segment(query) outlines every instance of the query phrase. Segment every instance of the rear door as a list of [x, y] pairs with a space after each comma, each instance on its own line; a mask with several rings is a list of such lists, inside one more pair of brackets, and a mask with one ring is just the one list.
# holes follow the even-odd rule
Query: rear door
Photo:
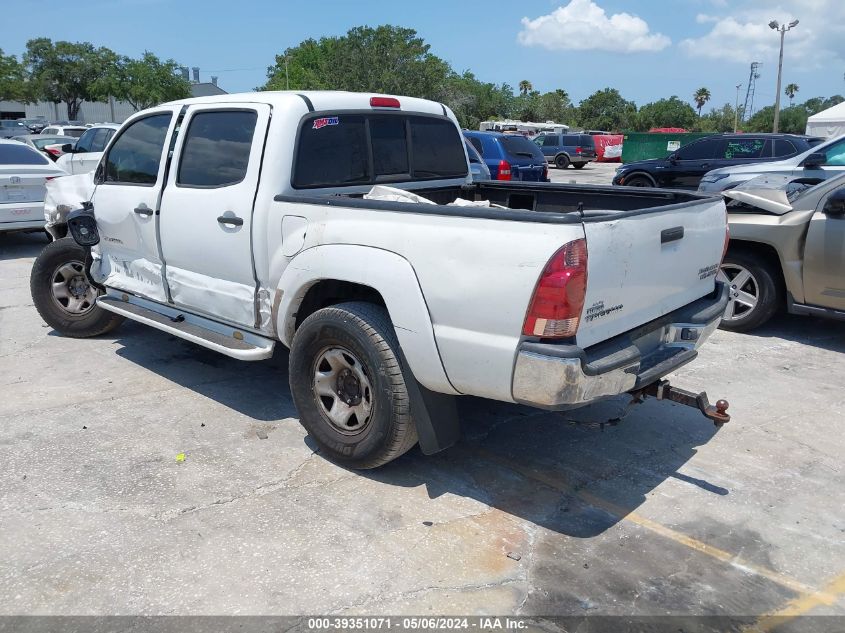
[[133, 120], [120, 130], [104, 159], [102, 168], [98, 173], [97, 186], [92, 199], [101, 239], [99, 246], [103, 259], [103, 269], [107, 274], [105, 285], [125, 290], [158, 301], [167, 301], [162, 272], [162, 266], [157, 237], [158, 212], [170, 140], [176, 124], [178, 105], [157, 109]]
[[251, 243], [254, 202], [261, 172], [262, 154], [271, 112], [270, 105], [249, 103], [193, 106], [188, 109], [174, 151], [174, 159], [161, 205], [161, 247], [166, 266], [165, 274], [173, 303], [218, 319], [249, 327], [256, 327], [255, 295], [257, 286], [254, 270]]
[[726, 213], [722, 200], [709, 199], [657, 208], [652, 212], [634, 212], [613, 214], [606, 219], [586, 214], [584, 225], [588, 254], [587, 288], [583, 313], [576, 340], [580, 346], [587, 346], [637, 327], [702, 297], [712, 291], [724, 248]]

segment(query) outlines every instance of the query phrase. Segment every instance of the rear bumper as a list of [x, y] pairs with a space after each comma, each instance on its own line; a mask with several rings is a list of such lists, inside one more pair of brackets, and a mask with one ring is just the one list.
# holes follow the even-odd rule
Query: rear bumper
[[709, 295], [631, 331], [586, 349], [577, 346], [523, 342], [518, 350], [512, 386], [513, 399], [518, 402], [545, 409], [564, 409], [578, 407], [599, 399], [624, 393], [646, 386], [693, 360], [697, 355], [697, 349], [718, 326], [728, 301], [728, 285], [717, 282], [715, 291]]

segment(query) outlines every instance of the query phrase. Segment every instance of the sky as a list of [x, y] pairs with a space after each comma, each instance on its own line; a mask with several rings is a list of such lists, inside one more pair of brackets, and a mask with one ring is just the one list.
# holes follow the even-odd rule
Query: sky
[[415, 0], [325, 0], [318, 3], [284, 0], [75, 0], [70, 11], [66, 0], [40, 0], [37, 12], [28, 1], [4, 7], [4, 25], [1, 46], [5, 53], [22, 54], [28, 39], [44, 36], [55, 40], [88, 41], [134, 57], [147, 50], [190, 67], [199, 66], [203, 82], [218, 75], [220, 86], [230, 92], [247, 91], [263, 84], [275, 55], [309, 37], [341, 35], [353, 26], [391, 24], [414, 28], [431, 46], [431, 52], [447, 60], [456, 71], [471, 70], [480, 80], [515, 85], [525, 78], [541, 92], [564, 88], [576, 102], [605, 87], [613, 87], [639, 105], [675, 94], [688, 102], [696, 88], [707, 87], [713, 96], [706, 109], [735, 101], [738, 83], [744, 101], [751, 61], [761, 62], [754, 109], [775, 102], [779, 35], [766, 25], [773, 19], [783, 24], [799, 18], [800, 24], [786, 34], [783, 83], [799, 84], [798, 103], [811, 97], [845, 93], [845, 0]]

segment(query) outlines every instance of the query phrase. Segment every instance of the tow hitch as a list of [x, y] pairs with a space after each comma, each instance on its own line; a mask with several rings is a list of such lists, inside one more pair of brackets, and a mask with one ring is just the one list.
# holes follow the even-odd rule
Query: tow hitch
[[659, 380], [632, 394], [635, 400], [650, 396], [660, 400], [668, 400], [699, 409], [704, 416], [713, 421], [717, 428], [730, 421], [730, 415], [726, 413], [729, 406], [728, 401], [723, 399], [718, 400], [715, 405], [711, 405], [705, 392], [695, 393], [671, 386], [668, 380]]

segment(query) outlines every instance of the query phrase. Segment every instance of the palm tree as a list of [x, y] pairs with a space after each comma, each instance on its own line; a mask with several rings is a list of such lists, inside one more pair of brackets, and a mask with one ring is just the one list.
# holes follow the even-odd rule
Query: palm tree
[[790, 102], [790, 106], [792, 106], [794, 97], [797, 92], [799, 92], [799, 86], [794, 83], [789, 83], [785, 88], [785, 95], [789, 98]]
[[699, 118], [701, 115], [701, 111], [706, 102], [710, 100], [711, 94], [709, 90], [705, 87], [701, 87], [694, 93], [693, 98], [697, 106], [698, 110]]
[[527, 95], [529, 92], [533, 90], [533, 86], [530, 81], [526, 80], [521, 80], [518, 85], [520, 91], [523, 96]]

